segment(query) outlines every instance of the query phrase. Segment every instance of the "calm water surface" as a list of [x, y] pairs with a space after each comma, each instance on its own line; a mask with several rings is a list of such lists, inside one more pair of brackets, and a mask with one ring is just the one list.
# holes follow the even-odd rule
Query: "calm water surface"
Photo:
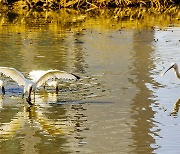
[[[175, 17], [169, 20], [163, 15], [166, 21], [166, 25], [160, 26], [158, 21], [150, 25], [142, 25], [142, 21], [127, 21], [111, 23], [109, 18], [95, 18], [89, 20], [83, 16], [73, 17], [71, 22], [68, 21], [62, 26], [59, 21], [55, 24], [52, 18], [53, 24], [48, 22], [44, 25], [44, 18], [32, 18], [24, 22], [22, 16], [15, 16], [12, 20], [3, 14], [1, 16], [0, 41], [0, 66], [13, 67], [24, 73], [27, 78], [29, 72], [33, 70], [40, 70], [57, 69], [67, 71], [78, 75], [82, 78], [76, 82], [59, 82], [60, 90], [57, 96], [53, 87], [48, 87], [45, 91], [41, 88], [37, 90], [35, 106], [30, 107], [25, 100], [21, 99], [22, 87], [19, 87], [16, 83], [4, 76], [0, 78], [5, 81], [6, 92], [5, 96], [0, 95], [0, 153], [24, 153], [28, 154], [35, 153], [51, 154], [60, 153], [173, 153], [178, 153], [180, 149], [179, 144], [180, 132], [180, 116], [178, 112], [180, 101], [180, 82], [175, 76], [172, 71], [168, 72], [164, 77], [159, 76], [160, 72], [168, 67], [173, 62], [180, 64], [180, 55], [179, 51], [180, 45], [180, 30], [179, 17]], [[76, 20], [82, 20], [77, 23]]]

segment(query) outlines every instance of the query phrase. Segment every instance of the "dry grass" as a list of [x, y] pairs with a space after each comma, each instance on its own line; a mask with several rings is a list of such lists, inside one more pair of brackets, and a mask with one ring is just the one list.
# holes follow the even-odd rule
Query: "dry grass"
[[44, 10], [55, 10], [63, 8], [67, 8], [86, 9], [105, 8], [112, 8], [133, 7], [151, 7], [155, 8], [159, 10], [164, 10], [170, 5], [178, 4], [180, 3], [179, 0], [21, 0], [16, 3], [17, 6], [17, 4], [24, 9], [33, 9], [41, 11]]

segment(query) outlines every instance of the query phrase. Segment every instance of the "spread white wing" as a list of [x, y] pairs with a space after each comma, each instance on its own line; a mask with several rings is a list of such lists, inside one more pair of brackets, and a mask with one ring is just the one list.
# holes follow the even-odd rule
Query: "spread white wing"
[[16, 83], [17, 81], [18, 85], [25, 85], [25, 79], [24, 75], [20, 72], [13, 68], [5, 67], [0, 67], [0, 73], [4, 74], [6, 76], [12, 78]]
[[36, 82], [36, 86], [39, 87], [48, 80], [51, 79], [59, 79], [72, 80], [76, 80], [80, 79], [79, 77], [73, 74], [68, 73], [63, 71], [55, 70], [47, 70], [49, 71], [45, 71], [47, 72], [41, 76]]
[[47, 71], [39, 70], [34, 70], [29, 73], [29, 78], [31, 78], [34, 82], [38, 81], [40, 77], [44, 75]]

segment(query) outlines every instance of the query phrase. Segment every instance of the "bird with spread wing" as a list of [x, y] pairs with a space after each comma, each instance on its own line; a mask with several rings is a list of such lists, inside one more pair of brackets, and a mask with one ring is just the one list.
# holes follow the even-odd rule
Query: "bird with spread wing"
[[28, 93], [27, 102], [31, 105], [32, 105], [31, 100], [31, 94], [33, 91], [34, 95], [34, 99], [35, 97], [35, 93], [36, 89], [42, 85], [50, 79], [63, 79], [72, 80], [76, 80], [80, 79], [79, 77], [73, 74], [65, 72], [66, 71], [54, 70], [50, 70], [46, 71], [39, 76], [37, 80], [37, 78], [33, 80], [28, 80], [30, 79], [25, 78], [23, 74], [15, 69], [15, 68], [4, 67], [0, 67], [0, 73], [4, 74], [6, 76], [11, 78], [16, 82], [17, 82], [19, 86], [23, 86], [24, 87], [23, 92], [22, 98], [23, 96], [23, 99], [26, 92]]
[[[50, 70], [46, 71], [42, 70], [34, 70], [29, 73], [29, 78], [30, 78], [35, 82], [37, 82], [40, 78], [42, 76], [47, 73], [53, 71], [54, 73], [54, 70]], [[56, 94], [58, 94], [59, 89], [58, 85], [58, 81], [51, 78], [52, 79], [47, 80], [44, 82], [43, 83], [44, 89], [46, 85], [47, 86], [51, 86], [55, 88], [56, 90]], [[62, 75], [61, 73], [62, 76], [59, 78], [66, 80], [75, 80], [79, 79], [79, 77], [73, 74], [71, 74], [61, 71]]]

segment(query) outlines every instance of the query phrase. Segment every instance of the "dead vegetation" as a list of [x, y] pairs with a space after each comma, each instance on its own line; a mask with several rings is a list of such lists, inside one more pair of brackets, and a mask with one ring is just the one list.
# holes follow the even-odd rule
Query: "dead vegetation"
[[84, 9], [106, 8], [113, 8], [132, 7], [146, 7], [151, 8], [151, 7], [155, 8], [159, 10], [164, 10], [171, 5], [176, 5], [180, 4], [180, 1], [178, 0], [0, 0], [1, 5], [7, 5], [7, 6], [11, 5], [11, 7], [20, 7], [24, 9], [32, 9], [40, 11], [47, 10], [55, 10], [63, 8], [67, 8]]

